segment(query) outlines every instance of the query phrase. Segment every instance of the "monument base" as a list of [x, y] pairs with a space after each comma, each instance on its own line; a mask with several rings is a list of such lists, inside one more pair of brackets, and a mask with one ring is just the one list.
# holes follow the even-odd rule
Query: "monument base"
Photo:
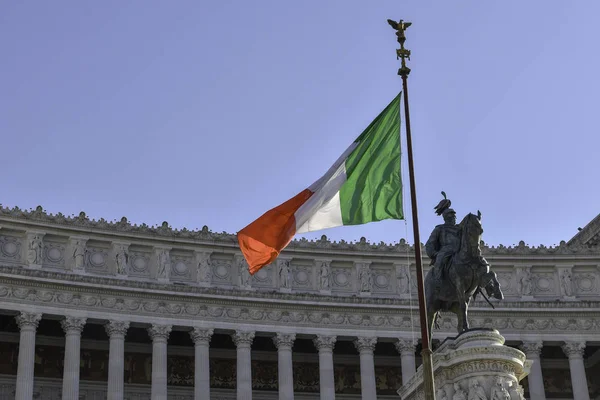
[[[490, 399], [506, 399], [517, 400], [524, 399], [522, 387], [519, 383], [529, 372], [532, 361], [526, 361], [526, 355], [519, 350], [504, 345], [505, 340], [496, 329], [471, 329], [453, 338], [446, 339], [433, 355], [433, 367], [436, 395], [437, 400], [485, 398]], [[414, 376], [399, 389], [398, 393], [402, 400], [419, 400], [427, 398], [423, 390], [423, 373], [421, 364]]]

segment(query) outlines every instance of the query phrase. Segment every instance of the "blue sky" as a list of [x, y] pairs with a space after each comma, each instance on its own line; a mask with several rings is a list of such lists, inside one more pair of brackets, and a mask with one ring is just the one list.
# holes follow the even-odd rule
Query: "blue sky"
[[[600, 58], [597, 30], [600, 3], [593, 1], [374, 1], [161, 1], [149, 0], [85, 2], [73, 1], [56, 2], [0, 2], [0, 132], [2, 140], [0, 203], [25, 208], [41, 205], [49, 212], [71, 214], [84, 210], [92, 218], [118, 219], [124, 216], [137, 223], [160, 224], [164, 219], [174, 227], [199, 228], [206, 224], [213, 230], [235, 233], [265, 211], [299, 192], [319, 177], [400, 89], [395, 37], [386, 18], [412, 20], [406, 47], [412, 50], [409, 84], [421, 237], [424, 242], [434, 225], [442, 221], [432, 211], [445, 189], [460, 219], [467, 213], [482, 210], [486, 243], [511, 245], [518, 242], [551, 245], [568, 239], [600, 212], [598, 105]], [[412, 241], [407, 169], [404, 170], [407, 221], [387, 221], [360, 226], [338, 228], [306, 235], [313, 239], [323, 234], [335, 239], [395, 242], [403, 236]]]

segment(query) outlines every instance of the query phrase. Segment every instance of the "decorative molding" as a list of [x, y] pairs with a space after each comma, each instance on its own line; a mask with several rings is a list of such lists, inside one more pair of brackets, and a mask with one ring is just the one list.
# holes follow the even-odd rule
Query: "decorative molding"
[[359, 337], [353, 341], [354, 344], [357, 350], [361, 353], [366, 352], [370, 352], [371, 354], [374, 350], [377, 342], [377, 337]]
[[296, 338], [296, 334], [292, 333], [278, 333], [273, 337], [273, 341], [275, 345], [278, 349], [291, 349], [293, 346], [294, 342]]
[[26, 329], [31, 329], [36, 330], [40, 321], [42, 317], [42, 313], [32, 313], [22, 312], [15, 317], [17, 324], [21, 330]]
[[523, 342], [519, 348], [525, 353], [527, 357], [531, 358], [536, 357], [534, 358], [539, 358], [541, 351], [543, 347], [543, 342], [541, 341], [536, 341], [534, 342]]
[[104, 325], [107, 334], [109, 338], [116, 337], [124, 337], [126, 334], [130, 324], [128, 321], [111, 320]]
[[394, 344], [398, 352], [402, 355], [406, 354], [415, 355], [416, 347], [416, 343], [411, 339], [405, 339], [399, 338]]
[[586, 343], [582, 341], [576, 342], [565, 342], [561, 347], [565, 354], [569, 359], [574, 358], [582, 358], [583, 356], [586, 345]]
[[[224, 232], [220, 233], [214, 232], [205, 226], [198, 230], [174, 229], [165, 222], [160, 226], [149, 226], [145, 224], [131, 224], [125, 216], [118, 221], [108, 221], [103, 218], [97, 220], [89, 218], [84, 211], [76, 215], [66, 216], [60, 212], [56, 214], [48, 213], [40, 206], [35, 209], [23, 210], [16, 206], [11, 208], [0, 206], [0, 219], [31, 224], [36, 222], [45, 225], [50, 224], [67, 228], [82, 228], [114, 233], [129, 234], [141, 234], [150, 237], [158, 237], [193, 240], [230, 245], [237, 242], [236, 235]], [[310, 240], [303, 238], [294, 240], [288, 245], [288, 249], [324, 249], [365, 252], [383, 252], [404, 254], [414, 252], [414, 247], [402, 239], [397, 243], [372, 243], [363, 238], [356, 242], [348, 242], [344, 240], [336, 241], [329, 240], [326, 235], [322, 235], [320, 239]], [[481, 247], [484, 255], [561, 255], [584, 254], [598, 254], [599, 248], [575, 241], [568, 243], [562, 240], [558, 246], [548, 246], [542, 245], [535, 247], [527, 245], [521, 240], [518, 245], [512, 246], [499, 245], [492, 246], [482, 243]], [[600, 221], [595, 224], [600, 225]]]
[[332, 351], [334, 347], [337, 340], [337, 336], [318, 335], [313, 339], [313, 343], [317, 349], [317, 350], [322, 351]]
[[72, 317], [68, 316], [64, 318], [66, 319], [61, 320], [61, 325], [66, 334], [80, 334], [83, 330], [87, 320], [87, 318]]
[[168, 338], [172, 330], [172, 325], [164, 325], [154, 324], [150, 327], [146, 329], [152, 341], [166, 341]]
[[238, 330], [233, 334], [231, 336], [236, 346], [236, 347], [240, 348], [245, 347], [249, 347], [251, 346], [255, 336], [255, 332], [253, 331], [244, 331]]
[[212, 336], [215, 330], [204, 328], [194, 327], [189, 333], [191, 338], [196, 345], [202, 344], [209, 345]]

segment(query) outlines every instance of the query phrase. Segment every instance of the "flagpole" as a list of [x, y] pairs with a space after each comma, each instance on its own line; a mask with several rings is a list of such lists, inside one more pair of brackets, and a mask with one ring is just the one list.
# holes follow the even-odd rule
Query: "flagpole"
[[396, 49], [397, 57], [401, 59], [401, 67], [398, 72], [402, 79], [404, 105], [406, 130], [406, 141], [408, 160], [411, 200], [414, 239], [415, 259], [417, 278], [418, 299], [421, 331], [423, 375], [423, 388], [426, 400], [435, 400], [435, 390], [433, 370], [432, 354], [429, 337], [430, 334], [427, 322], [427, 317], [426, 304], [424, 292], [424, 285], [420, 238], [418, 224], [418, 217], [412, 146], [408, 97], [408, 90], [407, 79], [411, 69], [406, 66], [406, 59], [410, 59], [410, 50], [404, 48], [404, 44], [406, 40], [405, 31], [412, 23], [401, 20], [397, 22], [388, 19], [388, 22], [396, 31], [397, 40], [400, 45], [400, 49]]

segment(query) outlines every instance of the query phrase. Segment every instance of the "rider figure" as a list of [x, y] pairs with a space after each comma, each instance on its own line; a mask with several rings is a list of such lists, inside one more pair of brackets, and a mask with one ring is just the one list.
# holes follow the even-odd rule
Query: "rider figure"
[[460, 232], [459, 225], [456, 224], [456, 214], [454, 210], [449, 208], [449, 204], [443, 210], [439, 210], [444, 219], [444, 223], [435, 227], [428, 240], [425, 246], [426, 253], [431, 260], [432, 272], [436, 288], [441, 285], [443, 268], [447, 265], [453, 255], [458, 251], [460, 244]]

